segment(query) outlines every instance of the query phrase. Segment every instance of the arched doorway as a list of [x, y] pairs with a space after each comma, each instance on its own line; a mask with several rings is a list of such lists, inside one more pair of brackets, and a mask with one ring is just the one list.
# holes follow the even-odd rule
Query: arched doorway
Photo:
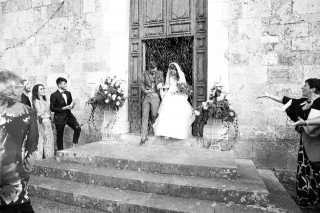
[[[159, 68], [166, 72], [169, 60], [179, 60], [183, 65], [184, 72], [188, 72], [188, 77], [189, 83], [194, 87], [194, 94], [191, 100], [192, 105], [196, 106], [206, 100], [207, 84], [207, 0], [131, 0], [130, 23], [130, 48], [129, 59], [130, 63], [129, 70], [129, 110], [130, 132], [140, 132], [141, 120], [141, 102], [140, 79], [141, 73], [145, 68], [151, 57], [159, 57], [161, 62]], [[157, 47], [167, 52], [161, 54], [166, 54], [165, 57], [160, 57], [156, 50]], [[185, 49], [185, 57], [173, 55], [178, 53]], [[186, 63], [186, 58], [189, 58], [190, 63]]]

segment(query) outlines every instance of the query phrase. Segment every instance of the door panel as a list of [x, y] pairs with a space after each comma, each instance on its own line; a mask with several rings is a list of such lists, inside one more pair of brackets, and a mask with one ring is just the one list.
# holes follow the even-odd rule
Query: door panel
[[170, 20], [172, 20], [191, 19], [191, 9], [192, 5], [191, 4], [191, 0], [171, 0], [170, 3], [170, 10], [169, 12], [170, 16]]
[[144, 24], [148, 24], [152, 23], [163, 22], [164, 20], [164, 16], [165, 12], [164, 3], [165, 0], [144, 0], [144, 6], [143, 10], [144, 18]]

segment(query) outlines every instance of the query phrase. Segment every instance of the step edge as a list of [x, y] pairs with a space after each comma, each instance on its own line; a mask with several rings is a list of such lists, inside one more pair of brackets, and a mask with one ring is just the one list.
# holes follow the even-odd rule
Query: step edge
[[[248, 183], [245, 181], [240, 182], [239, 180], [229, 180], [221, 178], [222, 179], [216, 178], [209, 178], [194, 176], [183, 176], [166, 174], [141, 171], [127, 170], [120, 170], [113, 168], [106, 168], [108, 167], [98, 168], [98, 167], [93, 169], [97, 172], [92, 175], [102, 176], [111, 178], [115, 178], [133, 180], [140, 181], [140, 179], [133, 177], [121, 177], [121, 175], [116, 176], [111, 173], [108, 175], [103, 175], [101, 171], [103, 170], [107, 170], [114, 171], [116, 170], [120, 172], [127, 172], [142, 174], [146, 176], [150, 174], [151, 175], [158, 175], [164, 177], [173, 177], [178, 179], [182, 179], [186, 178], [190, 179], [211, 180], [218, 181], [223, 184], [219, 189], [219, 187], [215, 188], [209, 186], [205, 186], [187, 185], [188, 186], [200, 188], [207, 188], [221, 190], [229, 190], [222, 186], [225, 185], [229, 186], [231, 181], [232, 185], [232, 186], [236, 186], [238, 182], [246, 184], [249, 188], [253, 184], [257, 184], [261, 185], [258, 187], [263, 187], [262, 189], [258, 190], [253, 190], [247, 191], [252, 193], [257, 192], [267, 195], [269, 194], [268, 190], [265, 187], [265, 186], [262, 179], [261, 182], [254, 182], [248, 181]], [[51, 166], [45, 165], [39, 165], [35, 164], [34, 166], [37, 167], [55, 169], [66, 171], [74, 172], [89, 175], [93, 173], [85, 172], [84, 170], [80, 171], [74, 171], [71, 169], [60, 168], [59, 169], [57, 165], [49, 165]], [[69, 164], [73, 164], [77, 165], [77, 163], [65, 162], [58, 162], [60, 163]], [[178, 184], [174, 183], [170, 183], [166, 182], [165, 184], [171, 185], [175, 185], [179, 186]], [[237, 191], [242, 192], [245, 190], [240, 190], [230, 189], [230, 191]], [[92, 169], [92, 167], [88, 165], [82, 165], [85, 167], [90, 168]], [[162, 183], [164, 182], [158, 181], [154, 181], [154, 183]], [[146, 181], [143, 182], [153, 182], [148, 180]]]
[[[264, 207], [258, 206], [246, 205], [231, 203], [224, 203], [216, 201], [209, 201], [201, 200], [193, 198], [186, 198], [167, 196], [163, 195], [159, 195], [147, 193], [130, 191], [131, 192], [139, 194], [152, 195], [156, 197], [162, 198], [166, 198], [176, 200], [180, 200], [191, 201], [195, 203], [200, 202], [219, 210], [223, 209], [223, 208], [238, 207], [242, 209], [243, 210], [249, 209], [250, 211], [251, 212], [258, 208], [260, 209], [265, 209]], [[30, 186], [36, 188], [34, 189], [40, 188], [48, 190], [54, 190], [60, 192], [60, 190], [56, 187], [55, 189], [49, 188], [45, 186], [37, 186], [33, 185], [31, 180]], [[81, 196], [94, 197], [87, 195], [83, 195], [71, 192], [72, 196]], [[100, 190], [108, 188], [108, 189], [112, 189], [111, 187], [101, 186]], [[38, 177], [42, 179], [48, 179], [55, 180], [57, 179], [44, 177]], [[41, 196], [42, 199], [47, 199], [56, 202], [58, 202], [54, 200], [46, 198], [48, 197]], [[145, 200], [142, 206], [148, 205], [146, 202], [149, 200]], [[166, 209], [173, 213], [177, 211], [171, 209]], [[157, 208], [158, 207], [154, 207], [149, 204], [150, 205], [145, 207], [153, 208]], [[89, 188], [90, 186], [89, 184], [79, 183], [82, 185], [87, 185]], [[127, 202], [128, 205], [129, 204], [138, 205], [142, 205], [140, 204], [136, 204]], [[130, 190], [125, 190], [119, 189], [119, 191], [128, 191]], [[117, 200], [107, 200], [109, 201], [113, 201], [118, 202]], [[70, 181], [62, 180], [65, 182], [72, 182]], [[37, 197], [39, 196], [32, 195], [31, 196]], [[98, 211], [102, 210], [96, 209], [94, 210]], [[96, 197], [97, 199], [101, 199], [102, 198]], [[32, 178], [34, 175], [29, 176]], [[125, 204], [126, 202], [121, 202]], [[182, 212], [178, 211], [177, 212], [181, 213]], [[69, 192], [64, 192], [67, 193], [71, 193]], [[77, 205], [72, 205], [75, 206], [79, 206]], [[77, 185], [79, 184], [78, 182]], [[93, 208], [88, 208], [91, 209]], [[260, 211], [263, 212], [265, 211]]]

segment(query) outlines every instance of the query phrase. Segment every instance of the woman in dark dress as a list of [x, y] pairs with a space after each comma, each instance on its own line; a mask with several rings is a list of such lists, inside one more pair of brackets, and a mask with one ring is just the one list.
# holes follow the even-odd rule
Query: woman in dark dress
[[311, 78], [305, 81], [302, 91], [303, 98], [298, 99], [294, 99], [284, 96], [282, 98], [270, 95], [266, 93], [258, 98], [269, 98], [280, 103], [287, 104], [286, 112], [290, 119], [296, 123], [292, 125], [296, 127], [296, 131], [300, 133], [300, 145], [298, 153], [298, 161], [296, 179], [297, 202], [300, 207], [317, 207], [320, 203], [319, 198], [320, 200], [320, 133], [308, 134], [302, 126], [312, 125], [316, 125], [320, 126], [320, 119], [307, 120], [310, 112], [313, 108], [314, 111], [320, 110], [320, 79]]

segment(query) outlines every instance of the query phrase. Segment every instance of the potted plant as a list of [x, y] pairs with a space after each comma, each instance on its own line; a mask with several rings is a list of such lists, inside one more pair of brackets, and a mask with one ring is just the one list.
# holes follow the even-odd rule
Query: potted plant
[[92, 124], [95, 128], [94, 119], [94, 114], [99, 106], [104, 112], [104, 116], [103, 123], [101, 129], [103, 137], [103, 140], [105, 140], [111, 136], [111, 131], [117, 119], [117, 112], [124, 104], [126, 99], [124, 96], [124, 92], [122, 88], [121, 89], [121, 84], [125, 82], [124, 80], [117, 80], [116, 76], [112, 77], [108, 76], [99, 86], [92, 97], [88, 101], [87, 103], [92, 106], [92, 107], [89, 119], [89, 129]]
[[[236, 113], [227, 98], [227, 94], [223, 92], [223, 86], [219, 85], [215, 85], [212, 89], [208, 101], [204, 102], [194, 110], [195, 115], [199, 117], [198, 120], [198, 124], [201, 128], [202, 132], [200, 133], [207, 143], [205, 146], [209, 148], [224, 150], [228, 150], [232, 148], [230, 143], [225, 143], [225, 147], [221, 147], [220, 142], [224, 140], [235, 140], [238, 134], [238, 130], [237, 117]], [[229, 139], [229, 131], [232, 126], [234, 129], [234, 137]]]

